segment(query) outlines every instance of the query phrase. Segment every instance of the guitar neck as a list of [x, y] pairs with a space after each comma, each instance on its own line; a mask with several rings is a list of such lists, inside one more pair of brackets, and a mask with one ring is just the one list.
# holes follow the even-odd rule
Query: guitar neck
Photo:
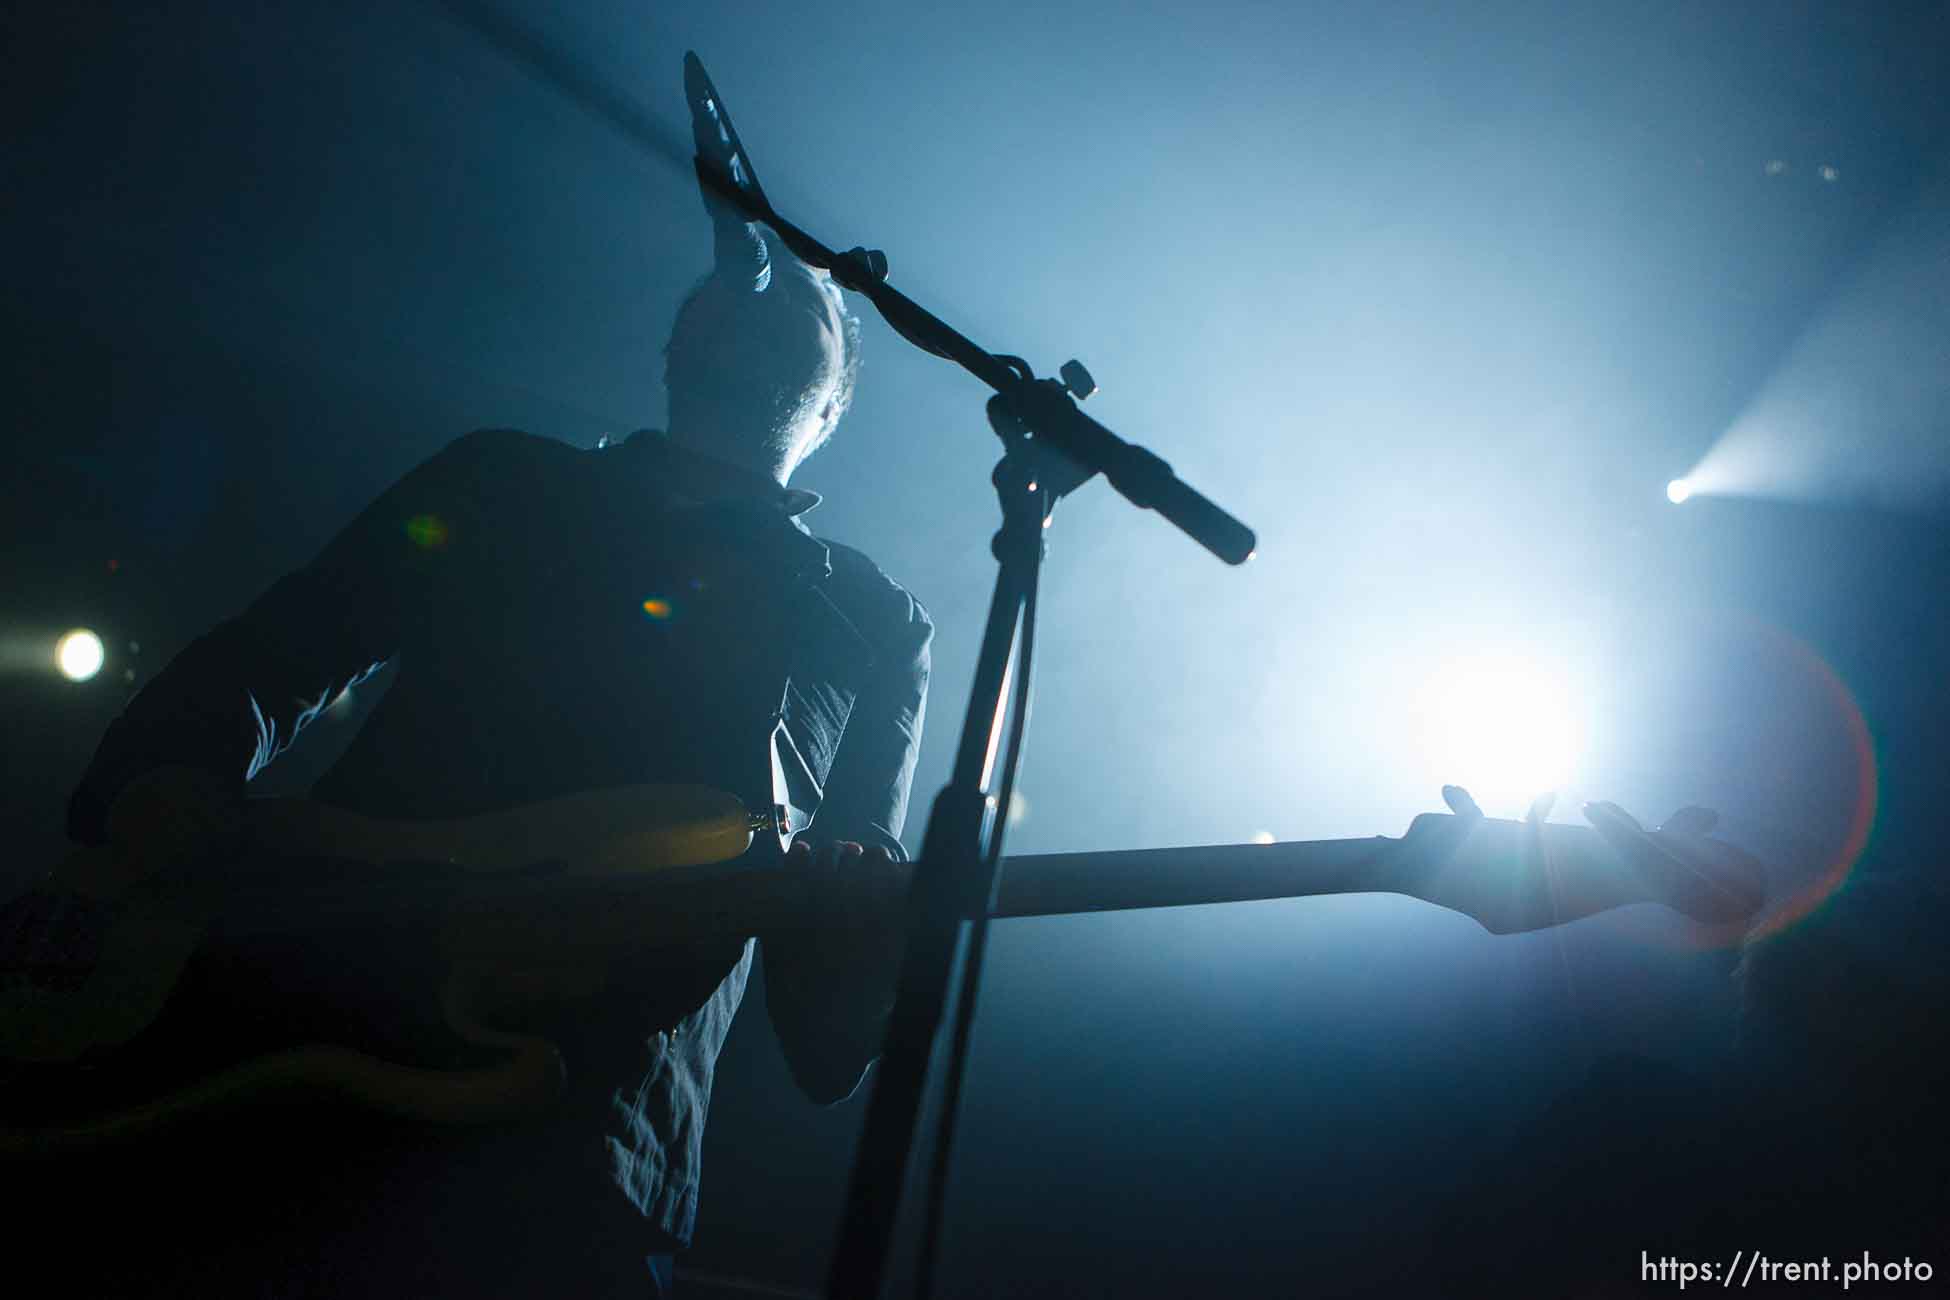
[[[1427, 815], [1417, 819], [1408, 836], [1017, 856], [1002, 860], [991, 918], [1002, 919], [1365, 892], [1396, 892], [1463, 912], [1496, 934], [1536, 929], [1629, 903], [1658, 900], [1657, 892], [1589, 828]], [[501, 916], [511, 939], [517, 929], [533, 936], [554, 928], [590, 939], [598, 931], [619, 944], [650, 946], [791, 927], [813, 913], [809, 881], [777, 860], [669, 868], [592, 877], [545, 869], [486, 878], [429, 865], [417, 872], [397, 863], [375, 878], [369, 864], [353, 864], [341, 873], [314, 858], [303, 871], [280, 874], [317, 883], [230, 890], [217, 916], [218, 929], [248, 932], [306, 929], [343, 919], [445, 914], [459, 907], [476, 917]]]
[[1002, 860], [992, 917], [997, 919], [1263, 900], [1370, 890], [1402, 842], [1379, 837], [1355, 839], [1015, 856]]
[[1514, 933], [1562, 923], [1622, 905], [1662, 900], [1654, 883], [1630, 867], [1594, 829], [1571, 825], [1529, 826], [1522, 822], [1428, 815], [1416, 818], [1407, 836], [1029, 856], [1004, 859], [992, 916], [1002, 918], [1370, 892], [1398, 893], [1469, 915], [1493, 933]]
[[[726, 795], [650, 786], [594, 792], [471, 819], [400, 825], [291, 800], [257, 810], [248, 852], [188, 869], [131, 878], [128, 861], [107, 850], [81, 850], [0, 914], [0, 1062], [62, 1065], [127, 1044], [157, 1020], [184, 970], [204, 945], [239, 937], [243, 968], [286, 952], [285, 938], [301, 953], [338, 955], [357, 976], [377, 932], [432, 945], [442, 960], [443, 996], [460, 1008], [550, 991], [587, 992], [642, 953], [815, 925], [829, 914], [815, 895], [824, 874], [749, 854], [751, 820]], [[1762, 901], [1758, 864], [1702, 873], [1652, 844], [1578, 828], [1427, 814], [1399, 840], [1382, 838], [1023, 856], [1002, 861], [989, 915], [999, 919], [1360, 892], [1395, 892], [1459, 911], [1496, 933], [1542, 928], [1631, 902], [1661, 901], [1707, 921], [1740, 924]], [[372, 1104], [443, 1122], [528, 1106], [553, 1086], [553, 1049], [534, 1039], [515, 1059], [443, 1082], [328, 1047], [268, 1055], [152, 1109], [115, 1113], [94, 1127], [15, 1136], [14, 1149], [39, 1151], [139, 1130], [156, 1118], [286, 1080], [324, 1083]], [[486, 1031], [452, 1023], [463, 1038]]]

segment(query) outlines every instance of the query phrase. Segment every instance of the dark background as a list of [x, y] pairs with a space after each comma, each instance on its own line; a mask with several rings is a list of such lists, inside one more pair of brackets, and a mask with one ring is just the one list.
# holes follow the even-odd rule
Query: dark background
[[[582, 445], [662, 421], [659, 351], [679, 295], [709, 263], [709, 234], [689, 174], [678, 59], [697, 48], [726, 96], [775, 203], [831, 246], [884, 246], [898, 285], [985, 345], [1053, 370], [1076, 354], [1104, 385], [1092, 411], [1259, 528], [1260, 558], [1234, 573], [1094, 484], [1058, 515], [1035, 728], [1011, 845], [1018, 853], [1397, 833], [1473, 760], [1423, 743], [1425, 693], [1450, 659], [1517, 653], [1564, 672], [1587, 728], [1567, 799], [1615, 798], [1652, 821], [1688, 801], [1720, 808], [1728, 836], [1780, 865], [1785, 896], [1830, 871], [1927, 867], [1944, 780], [1947, 396], [1943, 5], [1338, 5], [640, 6], [597, 0], [522, 20], [635, 103], [670, 143], [662, 157], [545, 84], [448, 8], [354, 3], [8, 9], [4, 366], [12, 470], [0, 478], [0, 686], [9, 884], [57, 859], [66, 794], [126, 695], [192, 637], [302, 561], [397, 475], [472, 427], [520, 427]], [[1385, 1266], [1375, 1243], [1428, 1227], [1537, 1109], [1610, 1051], [1695, 1061], [1724, 1050], [1733, 1019], [1725, 953], [1699, 950], [1669, 912], [1632, 908], [1555, 932], [1493, 939], [1460, 916], [1375, 896], [1003, 924], [995, 931], [945, 1246], [951, 1295], [1039, 1278], [1055, 1293], [1276, 1293]], [[988, 589], [994, 508], [980, 386], [869, 321], [855, 413], [797, 481], [828, 495], [812, 524], [867, 551], [927, 603], [938, 626], [932, 708], [907, 842], [946, 775]], [[794, 1093], [755, 1004], [731, 1038], [714, 1107], [696, 1269], [805, 1286], [821, 1276], [862, 1103], [815, 1111]], [[383, 676], [266, 777], [299, 790], [348, 737]], [[47, 670], [52, 639], [74, 625], [100, 630], [110, 653], [99, 678], [72, 685]], [[1718, 493], [1673, 510], [1662, 486], [1704, 460]], [[1619, 1271], [1659, 1244], [1659, 1222], [1619, 1225]]]

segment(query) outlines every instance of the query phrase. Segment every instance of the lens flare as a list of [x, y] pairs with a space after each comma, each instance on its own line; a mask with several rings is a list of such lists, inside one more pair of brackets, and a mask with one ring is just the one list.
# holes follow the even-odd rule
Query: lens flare
[[1755, 938], [1780, 932], [1814, 912], [1845, 883], [1866, 849], [1874, 827], [1879, 801], [1879, 775], [1874, 743], [1866, 718], [1856, 698], [1833, 667], [1808, 644], [1777, 627], [1772, 634], [1791, 659], [1817, 683], [1834, 719], [1839, 722], [1846, 735], [1854, 769], [1850, 815], [1840, 840], [1813, 875], [1795, 893], [1768, 913], [1764, 922], [1753, 930]]
[[78, 682], [90, 679], [101, 671], [105, 658], [104, 647], [99, 637], [92, 630], [76, 629], [63, 636], [56, 645], [55, 655], [56, 663], [62, 674], [70, 680]]
[[414, 545], [423, 549], [438, 550], [446, 546], [449, 539], [449, 531], [445, 522], [438, 516], [428, 514], [415, 516], [406, 522], [406, 532], [409, 539]]
[[1011, 827], [1019, 826], [1027, 819], [1030, 813], [1030, 802], [1018, 791], [1012, 792], [1006, 824]]
[[1666, 493], [1668, 500], [1675, 505], [1681, 504], [1690, 498], [1694, 490], [1689, 480], [1685, 478], [1679, 478], [1670, 481], [1667, 486]]
[[[1788, 751], [1818, 765], [1816, 774], [1826, 790], [1821, 816], [1808, 824], [1716, 832], [1716, 836], [1761, 854], [1770, 868], [1770, 896], [1759, 919], [1719, 925], [1696, 924], [1677, 934], [1651, 913], [1621, 919], [1621, 925], [1649, 944], [1692, 950], [1731, 947], [1786, 931], [1816, 912], [1847, 883], [1871, 841], [1879, 804], [1879, 776], [1875, 742], [1863, 710], [1835, 668], [1804, 640], [1776, 625], [1743, 617], [1735, 620], [1743, 655], [1770, 681], [1776, 681], [1799, 700], [1793, 711], [1802, 739]], [[1809, 780], [1809, 772], [1794, 773], [1795, 763], [1784, 758], [1765, 765], [1769, 771], [1754, 774], [1770, 781]], [[1772, 831], [1773, 853], [1756, 844], [1751, 830]]]

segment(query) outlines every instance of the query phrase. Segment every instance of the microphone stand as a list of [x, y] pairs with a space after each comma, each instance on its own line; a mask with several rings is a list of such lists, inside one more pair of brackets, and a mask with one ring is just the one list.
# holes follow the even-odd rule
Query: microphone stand
[[[930, 1188], [930, 1208], [920, 1267], [920, 1293], [926, 1294], [987, 917], [991, 909], [1011, 787], [1026, 730], [1038, 576], [1055, 501], [1100, 473], [1134, 505], [1154, 509], [1230, 565], [1251, 559], [1256, 542], [1251, 530], [1178, 479], [1166, 462], [1080, 413], [1076, 403], [1096, 390], [1080, 362], [1067, 362], [1059, 380], [1039, 379], [1019, 357], [990, 354], [886, 284], [885, 254], [858, 247], [838, 255], [780, 216], [766, 199], [719, 98], [694, 54], [686, 56], [686, 81], [699, 126], [697, 170], [702, 185], [773, 231], [794, 255], [870, 301], [893, 329], [926, 352], [954, 361], [995, 389], [987, 414], [1006, 451], [992, 475], [1004, 520], [992, 543], [998, 574], [950, 782], [934, 802], [909, 900], [908, 931], [897, 991], [828, 1281], [831, 1300], [879, 1300], [933, 1049], [958, 963], [963, 925], [971, 926]], [[997, 751], [1005, 754], [1000, 798], [995, 784]]]

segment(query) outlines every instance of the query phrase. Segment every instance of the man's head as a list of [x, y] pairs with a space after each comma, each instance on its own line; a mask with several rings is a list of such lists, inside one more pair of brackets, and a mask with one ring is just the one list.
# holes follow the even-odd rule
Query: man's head
[[759, 293], [748, 279], [714, 274], [702, 280], [680, 306], [664, 353], [670, 436], [682, 445], [786, 481], [802, 461], [828, 439], [850, 403], [859, 364], [859, 321], [846, 311], [840, 290], [825, 272], [809, 268], [784, 251], [774, 237], [771, 282]]

